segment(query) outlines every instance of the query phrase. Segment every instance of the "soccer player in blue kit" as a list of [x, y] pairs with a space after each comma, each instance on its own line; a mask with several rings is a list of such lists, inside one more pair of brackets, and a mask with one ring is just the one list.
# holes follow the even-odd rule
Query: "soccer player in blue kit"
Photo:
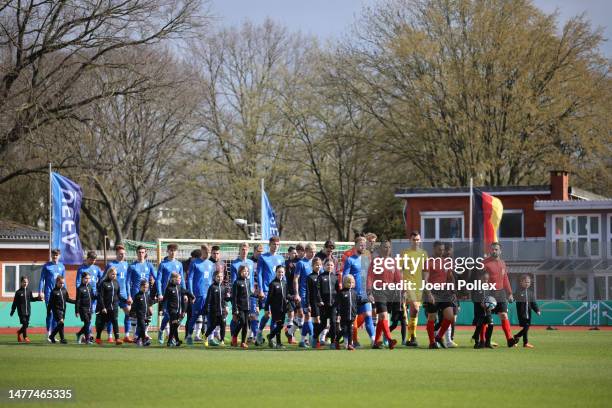
[[[366, 239], [363, 237], [359, 237], [355, 239], [355, 245], [353, 253], [351, 256], [346, 258], [343, 268], [343, 276], [349, 275], [353, 276], [355, 283], [355, 290], [359, 298], [363, 300], [367, 300], [366, 287], [367, 270], [366, 265], [362, 265], [362, 255], [366, 248]], [[375, 331], [372, 316], [372, 306], [370, 302], [367, 302], [359, 306], [358, 313], [363, 316], [366, 329], [371, 341], [374, 345]]]
[[65, 277], [65, 266], [59, 261], [60, 253], [60, 249], [53, 249], [51, 252], [51, 261], [42, 266], [38, 291], [42, 299], [46, 304], [46, 310], [48, 310], [46, 318], [47, 338], [49, 342], [51, 342], [50, 337], [52, 330], [55, 329], [57, 323], [54, 319], [53, 315], [48, 307], [49, 300], [51, 293], [56, 288], [56, 280], [58, 276]]
[[[257, 269], [257, 280], [260, 298], [265, 299], [267, 295], [269, 285], [276, 277], [276, 267], [280, 265], [284, 265], [285, 260], [283, 256], [276, 254], [280, 246], [280, 238], [275, 236], [269, 239], [269, 252], [263, 254], [258, 258]], [[270, 312], [266, 311], [262, 317], [259, 324], [256, 345], [261, 345], [264, 341], [262, 332], [270, 318]], [[271, 331], [273, 328], [273, 321], [271, 324]]]
[[197, 342], [203, 340], [199, 337], [205, 313], [204, 310], [208, 290], [213, 281], [214, 277], [215, 265], [212, 261], [208, 259], [209, 253], [209, 246], [205, 243], [198, 252], [200, 256], [192, 261], [188, 274], [187, 285], [187, 291], [191, 293], [195, 298], [192, 307], [191, 317], [187, 324], [187, 332], [186, 343], [190, 345], [194, 343], [193, 334], [195, 330]]
[[[178, 248], [178, 244], [169, 244], [167, 247], [167, 255], [158, 267], [156, 283], [157, 289], [158, 301], [161, 305], [163, 301], [163, 295], [170, 280], [172, 272], [175, 272], [181, 276], [181, 285], [185, 290], [186, 288], [182, 263], [176, 259]], [[164, 310], [164, 314], [160, 326], [158, 334], [158, 340], [159, 344], [163, 344], [163, 334], [168, 324], [170, 316]]]
[[307, 281], [308, 277], [312, 272], [312, 261], [315, 256], [316, 248], [314, 244], [308, 243], [305, 247], [305, 256], [297, 262], [294, 275], [294, 288], [297, 287], [296, 303], [299, 303], [301, 307], [298, 318], [302, 325], [301, 336], [299, 347], [306, 347], [307, 345], [306, 339], [314, 334], [314, 329], [306, 296], [307, 288]]
[[[87, 253], [85, 262], [78, 268], [76, 276], [75, 287], [78, 289], [81, 284], [82, 278], [83, 273], [85, 272], [90, 276], [89, 284], [91, 287], [92, 297], [92, 310], [96, 311], [97, 299], [97, 294], [98, 284], [103, 278], [104, 274], [102, 271], [95, 263], [97, 256], [96, 251], [88, 251]], [[90, 337], [89, 341], [93, 341], [93, 336]], [[110, 331], [109, 334], [110, 337]]]
[[[129, 337], [130, 328], [131, 324], [129, 316], [130, 307], [127, 299], [128, 292], [126, 283], [127, 279], [128, 264], [126, 260], [126, 251], [123, 245], [120, 244], [115, 246], [116, 259], [108, 263], [105, 269], [105, 274], [111, 268], [115, 268], [117, 274], [116, 279], [119, 286], [120, 294], [121, 298], [124, 299], [119, 301], [119, 306], [124, 312], [124, 337], [123, 341], [130, 344], [132, 341]], [[107, 326], [107, 331], [110, 331], [110, 322]]]
[[[256, 265], [248, 256], [248, 254], [250, 247], [248, 243], [245, 242], [241, 244], [238, 257], [231, 262], [230, 269], [231, 284], [233, 285], [236, 280], [239, 276], [238, 272], [241, 266], [244, 265], [248, 267], [248, 278], [251, 292], [255, 286], [255, 279]], [[249, 311], [250, 327], [251, 333], [250, 338], [256, 336], [258, 331], [258, 323], [259, 314], [258, 301], [254, 296], [249, 299]], [[234, 321], [229, 325], [233, 330]]]
[[[156, 274], [152, 264], [146, 260], [147, 254], [147, 249], [143, 246], [138, 246], [136, 251], [137, 253], [137, 260], [128, 267], [126, 283], [127, 289], [127, 295], [128, 303], [131, 304], [134, 298], [141, 290], [141, 281], [149, 281], [152, 276], [155, 280]], [[137, 321], [136, 316], [132, 316], [131, 318], [130, 330], [129, 334], [133, 335], [136, 329], [136, 325]], [[129, 335], [125, 338], [130, 339]], [[141, 341], [145, 341], [145, 339], [140, 339]]]

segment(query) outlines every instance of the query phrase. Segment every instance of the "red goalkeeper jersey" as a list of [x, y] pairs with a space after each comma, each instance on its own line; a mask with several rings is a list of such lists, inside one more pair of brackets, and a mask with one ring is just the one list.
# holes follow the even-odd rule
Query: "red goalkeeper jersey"
[[499, 290], [505, 289], [508, 295], [512, 295], [512, 291], [508, 277], [507, 267], [504, 261], [498, 258], [488, 257], [483, 261], [484, 269], [488, 272], [489, 276], [489, 283], [496, 285], [496, 289]]

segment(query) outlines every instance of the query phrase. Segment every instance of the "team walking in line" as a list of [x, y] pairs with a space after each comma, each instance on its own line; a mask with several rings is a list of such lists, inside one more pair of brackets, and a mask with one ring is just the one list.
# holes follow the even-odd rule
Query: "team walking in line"
[[[116, 258], [107, 264], [104, 273], [96, 264], [96, 252], [88, 251], [85, 263], [77, 270], [75, 299], [71, 299], [65, 287], [65, 266], [59, 261], [60, 251], [52, 250], [52, 260], [42, 267], [37, 298], [32, 294], [27, 277], [22, 278], [11, 309], [11, 315], [18, 311], [21, 326], [17, 333], [18, 342], [30, 342], [27, 331], [31, 314], [31, 302], [45, 301], [47, 306], [46, 326], [48, 342], [66, 343], [64, 325], [68, 303], [74, 304], [75, 315], [84, 323], [76, 335], [78, 343], [102, 343], [102, 333], [107, 330], [108, 341], [119, 345], [124, 342], [150, 346], [149, 327], [156, 303], [162, 316], [157, 338], [159, 343], [172, 347], [182, 346], [178, 328], [185, 322], [185, 342], [190, 345], [200, 341], [207, 347], [224, 346], [228, 316], [232, 346], [246, 349], [251, 344], [283, 349], [282, 332], [289, 343], [304, 348], [354, 349], [361, 346], [357, 335], [359, 327], [364, 326], [372, 348], [395, 348], [398, 342], [391, 335], [399, 325], [402, 345], [418, 348], [416, 330], [420, 308], [424, 308], [427, 317], [426, 330], [430, 349], [455, 347], [454, 328], [461, 294], [454, 290], [380, 289], [380, 282], [389, 283], [414, 282], [419, 289], [421, 281], [433, 284], [455, 282], [457, 274], [443, 263], [413, 263], [413, 270], [404, 270], [376, 258], [391, 258], [391, 242], [386, 240], [375, 246], [376, 237], [373, 233], [356, 237], [353, 248], [343, 253], [340, 262], [334, 254], [335, 244], [329, 240], [318, 253], [313, 243], [289, 248], [286, 258], [279, 254], [280, 240], [276, 236], [269, 240], [269, 250], [264, 253], [262, 244], [255, 246], [250, 257], [251, 245], [243, 243], [227, 274], [218, 247], [205, 244], [191, 253], [191, 259], [183, 263], [177, 259], [178, 245], [167, 245], [167, 255], [156, 270], [146, 259], [147, 252], [144, 247], [137, 247], [135, 263], [127, 264], [125, 247], [116, 245]], [[527, 341], [532, 310], [539, 314], [527, 275], [521, 279], [517, 307], [521, 331], [512, 336], [506, 308], [513, 298], [500, 245], [496, 243], [491, 246], [491, 256], [484, 261], [484, 269], [472, 278], [496, 284], [499, 289], [493, 292], [473, 291], [470, 296], [474, 306], [474, 348], [496, 347], [491, 340], [493, 329], [491, 314], [498, 314], [509, 347], [514, 347], [522, 338], [524, 347], [534, 347]], [[410, 258], [427, 258], [427, 252], [421, 248], [420, 235], [416, 231], [411, 234], [411, 246], [400, 255]], [[452, 247], [436, 241], [433, 246], [434, 258], [452, 259]], [[122, 340], [118, 319], [120, 309], [124, 311]], [[374, 264], [383, 265], [382, 272], [373, 270]], [[95, 318], [95, 337], [90, 328]], [[269, 334], [264, 337], [264, 330], [269, 323]]]

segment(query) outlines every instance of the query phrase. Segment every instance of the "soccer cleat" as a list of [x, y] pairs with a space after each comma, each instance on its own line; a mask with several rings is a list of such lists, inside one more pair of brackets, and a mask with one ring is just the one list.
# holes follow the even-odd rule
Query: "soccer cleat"
[[225, 347], [226, 344], [225, 344], [224, 340], [220, 340], [222, 341], [219, 341], [219, 347]]
[[296, 342], [294, 338], [294, 336], [289, 336], [288, 340], [288, 344], [292, 344], [290, 345], [296, 344]]
[[76, 336], [76, 343], [78, 344], [82, 344], [82, 339], [81, 335], [77, 333]]
[[355, 347], [354, 346], [349, 344], [346, 349], [349, 351], [354, 351], [355, 349]]
[[379, 342], [374, 342], [371, 347], [373, 349], [382, 349], [383, 347], [381, 343]]
[[391, 339], [388, 343], [388, 347], [391, 351], [392, 350], [396, 347], [397, 343], [397, 340], [393, 339]]
[[126, 336], [123, 338], [123, 342], [128, 343], [132, 343], [134, 342], [129, 336]]
[[263, 333], [261, 332], [260, 331], [257, 335], [255, 342], [256, 347], [257, 346], [262, 345], [264, 344]]
[[54, 336], [49, 336], [49, 339], [51, 343], [55, 344], [56, 342], [56, 340]]
[[281, 343], [279, 343], [275, 345], [275, 348], [278, 349], [286, 349], [286, 347]]
[[209, 344], [208, 339], [204, 339], [203, 342], [204, 347], [209, 347]]
[[298, 345], [299, 348], [307, 348], [306, 343], [305, 344], [304, 340], [301, 340]]
[[417, 342], [415, 337], [411, 337], [409, 341], [406, 342], [406, 346], [409, 347], [418, 347], [418, 342]]
[[47, 340], [50, 344], [51, 342], [50, 332], [47, 337]]
[[29, 337], [25, 337], [24, 340], [25, 343], [29, 343], [32, 341], [30, 341]]
[[231, 343], [231, 347], [238, 347], [238, 343], [237, 336], [232, 336]]
[[438, 343], [436, 342], [434, 342], [429, 344], [429, 349], [438, 349], [440, 348]]
[[191, 336], [187, 336], [186, 340], [186, 344], [189, 345], [193, 345], [193, 338]]
[[337, 350], [340, 350], [340, 344], [337, 340], [334, 344], [334, 348]]
[[60, 342], [62, 344], [67, 344], [68, 343], [66, 339], [61, 339]]
[[208, 340], [208, 345], [213, 347], [217, 347], [221, 345], [220, 344], [215, 338]]
[[253, 344], [254, 342], [254, 338], [251, 336], [247, 338], [247, 344]]
[[491, 344], [492, 348], [497, 348], [499, 346], [498, 343], [494, 342], [489, 343]]
[[161, 331], [158, 331], [158, 342], [161, 346], [164, 342], [164, 337], [163, 330], [159, 330]]
[[245, 342], [241, 343], [240, 347], [243, 349], [247, 349], [249, 348], [247, 344], [248, 343], [243, 343]]
[[507, 340], [507, 345], [509, 348], [514, 347], [515, 347], [518, 341], [514, 338], [511, 338]]
[[435, 342], [439, 345], [438, 349], [439, 348], [445, 349], [446, 347], [446, 345], [444, 343], [441, 338], [437, 337], [435, 337]]
[[324, 348], [324, 344], [321, 344], [320, 340], [319, 342], [318, 340], [315, 344], [315, 349], [322, 349]]
[[533, 349], [534, 347], [533, 345], [529, 343], [527, 343], [523, 344], [524, 349], [525, 348], [528, 348]]
[[166, 347], [173, 347], [175, 346], [173, 342], [172, 341], [168, 341], [166, 344]]
[[176, 340], [175, 347], [179, 347], [181, 346], [183, 342], [180, 340], [178, 340], [177, 342]]
[[110, 345], [111, 344], [115, 343], [115, 342], [112, 337], [109, 337], [107, 341]]
[[20, 344], [22, 342], [21, 333], [19, 332], [17, 332], [17, 340]]
[[385, 337], [383, 340], [383, 346], [387, 347], [388, 345], [389, 344], [387, 339]]
[[101, 339], [97, 338], [96, 337], [95, 342], [97, 345], [101, 345], [103, 344]]
[[485, 342], [483, 348], [487, 348], [491, 349], [495, 348], [491, 343], [487, 342]]
[[485, 347], [483, 343], [479, 341], [475, 343], [473, 347], [475, 349], [481, 349]]
[[143, 346], [146, 347], [150, 346], [151, 344], [151, 340], [149, 339], [145, 339], [144, 343], [143, 341]]
[[361, 344], [357, 341], [354, 341], [352, 345], [354, 349], [357, 348], [361, 348]]
[[116, 345], [118, 346], [123, 344], [123, 341], [121, 339], [117, 339], [115, 342], [115, 346]]
[[135, 346], [140, 347], [144, 346], [143, 345], [142, 341], [139, 339], [134, 342]]
[[458, 344], [451, 340], [450, 342], [446, 342], [445, 346], [447, 347], [445, 348], [457, 348], [458, 346]]
[[268, 343], [269, 348], [274, 348], [274, 345], [272, 340], [272, 336], [273, 335], [269, 334], [265, 337], [267, 337]]

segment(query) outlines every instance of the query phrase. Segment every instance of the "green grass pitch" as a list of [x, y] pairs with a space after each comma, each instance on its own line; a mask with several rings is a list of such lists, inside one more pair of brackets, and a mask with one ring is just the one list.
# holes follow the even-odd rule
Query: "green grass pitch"
[[[359, 407], [399, 406], [472, 407], [609, 407], [612, 399], [612, 331], [554, 331], [532, 330], [530, 340], [537, 346], [533, 350], [501, 347], [494, 350], [475, 350], [470, 347], [469, 331], [461, 330], [456, 334], [460, 349], [437, 350], [398, 348], [394, 351], [363, 349], [352, 352], [324, 350], [270, 350], [266, 348], [236, 349], [206, 349], [201, 345], [171, 349], [159, 347], [137, 348], [132, 345], [115, 346], [42, 344], [40, 335], [34, 336], [31, 345], [16, 344], [14, 336], [0, 336], [0, 387], [5, 394], [9, 388], [71, 388], [76, 396], [69, 406], [149, 407], [212, 406], [252, 407], [273, 406], [321, 407], [334, 406]], [[68, 402], [53, 402], [46, 405], [61, 406]], [[6, 398], [2, 396], [2, 405], [8, 407]], [[74, 336], [69, 334], [68, 339], [74, 343]]]

